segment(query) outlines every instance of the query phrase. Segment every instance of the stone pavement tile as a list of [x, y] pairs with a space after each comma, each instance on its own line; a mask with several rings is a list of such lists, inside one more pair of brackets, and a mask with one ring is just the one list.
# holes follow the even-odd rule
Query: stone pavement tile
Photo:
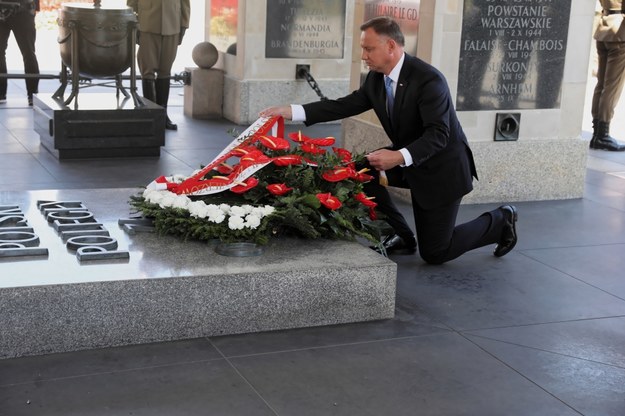
[[603, 364], [618, 367], [625, 369], [625, 317], [617, 317], [542, 324], [517, 327], [501, 328], [467, 332], [466, 334], [517, 345]]
[[0, 153], [0, 189], [13, 190], [17, 190], [26, 188], [30, 188], [30, 183], [45, 182], [53, 183], [57, 180], [52, 174], [39, 164], [38, 164], [32, 154]]
[[438, 333], [446, 331], [424, 315], [415, 306], [399, 298], [396, 303], [395, 319], [348, 324], [248, 334], [218, 337], [211, 337], [210, 340], [219, 351], [227, 357], [268, 353], [282, 351], [360, 343]]
[[127, 159], [121, 158], [111, 158], [91, 159], [87, 165], [83, 159], [60, 161], [47, 151], [34, 155], [38, 162], [61, 182], [75, 182], [78, 188], [84, 188], [80, 181], [87, 181], [106, 184], [110, 187], [122, 187], [118, 184], [131, 183], [138, 187], [146, 185], [158, 176], [190, 170], [187, 164], [163, 151], [160, 158], [143, 157]]
[[[545, 391], [573, 408], [585, 416], [622, 416], [625, 412], [625, 368], [613, 366], [545, 351], [482, 338], [470, 335], [470, 339], [524, 377], [530, 380]], [[535, 413], [539, 415], [552, 415], [549, 411], [545, 410]]]
[[[625, 301], [625, 255], [625, 244], [611, 244], [606, 245], [545, 249], [541, 250], [526, 250], [524, 254], [542, 263], [582, 281], [593, 287], [600, 289]], [[612, 220], [617, 219], [612, 216]]]
[[0, 360], [0, 388], [4, 386], [22, 383], [36, 382], [82, 376], [91, 376], [99, 374], [125, 371], [144, 368], [159, 367], [218, 359], [221, 355], [210, 344], [206, 338], [196, 339], [99, 349], [27, 357], [5, 360]]
[[[33, 129], [33, 112], [32, 107], [22, 108], [17, 108], [3, 109], [0, 106], [0, 124], [6, 128], [11, 130], [16, 129]], [[24, 97], [24, 101], [26, 105], [26, 100]]]
[[625, 301], [572, 277], [538, 261], [529, 258], [519, 251], [514, 251], [500, 260], [485, 252], [467, 253], [462, 257], [439, 267], [428, 266], [412, 259], [412, 267], [406, 267], [403, 259], [397, 259], [399, 265], [398, 292], [415, 304], [430, 318], [457, 330], [481, 329], [621, 315], [625, 315]]
[[[530, 249], [535, 249], [620, 243], [625, 243], [625, 212], [619, 211], [600, 203], [585, 199], [522, 202], [512, 203], [517, 207], [519, 218], [517, 223], [518, 243], [512, 253]], [[477, 216], [481, 213], [498, 205], [490, 205], [476, 204], [461, 207], [458, 223]], [[489, 247], [491, 254], [494, 246]], [[505, 260], [507, 256], [500, 260]]]
[[579, 415], [577, 413], [467, 340], [456, 334], [436, 334], [412, 338], [235, 358], [229, 360], [279, 415], [357, 415], [361, 416], [376, 415], [417, 415], [421, 416], [440, 415], [450, 416], [459, 415], [551, 415]]
[[0, 408], [4, 414], [12, 416], [30, 415], [41, 416], [102, 416], [106, 415], [161, 416], [220, 415], [236, 416], [263, 415], [276, 415], [224, 359], [182, 364], [168, 365], [74, 377], [61, 378], [0, 387]]

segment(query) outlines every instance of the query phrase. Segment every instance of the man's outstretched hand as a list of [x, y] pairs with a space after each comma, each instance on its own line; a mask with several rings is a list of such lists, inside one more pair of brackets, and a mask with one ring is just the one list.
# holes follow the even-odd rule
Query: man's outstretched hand
[[379, 149], [367, 154], [366, 157], [372, 167], [379, 171], [389, 170], [394, 167], [405, 163], [404, 157], [400, 151], [396, 151], [387, 149]]
[[292, 120], [292, 114], [291, 105], [286, 106], [278, 106], [270, 107], [260, 111], [259, 115], [262, 117], [267, 117], [280, 116], [285, 119]]

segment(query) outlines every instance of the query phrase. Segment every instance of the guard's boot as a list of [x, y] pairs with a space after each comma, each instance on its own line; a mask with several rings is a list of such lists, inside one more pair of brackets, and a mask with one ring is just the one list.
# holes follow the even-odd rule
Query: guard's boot
[[153, 79], [142, 79], [142, 85], [143, 97], [153, 102], [156, 102], [156, 97], [155, 80]]
[[598, 120], [594, 118], [593, 117], [592, 123], [592, 127], [593, 131], [589, 146], [591, 149], [594, 148], [595, 142], [596, 142], [597, 130], [597, 124]]
[[177, 130], [177, 125], [172, 122], [169, 118], [167, 114], [167, 107], [169, 95], [170, 87], [170, 78], [156, 78], [156, 103], [165, 108], [166, 114], [166, 129], [171, 130]]
[[617, 151], [625, 151], [625, 144], [620, 144], [617, 140], [610, 136], [609, 131], [609, 122], [597, 121], [596, 124], [596, 132], [593, 143], [591, 139], [591, 143], [590, 148], [600, 150]]

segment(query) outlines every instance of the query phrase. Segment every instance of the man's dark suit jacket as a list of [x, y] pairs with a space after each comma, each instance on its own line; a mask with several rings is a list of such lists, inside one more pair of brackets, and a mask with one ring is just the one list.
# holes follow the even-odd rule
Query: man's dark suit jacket
[[457, 118], [448, 86], [444, 77], [436, 68], [417, 58], [406, 54], [396, 89], [392, 124], [387, 113], [384, 81], [382, 73], [370, 71], [361, 87], [347, 96], [334, 100], [328, 100], [305, 104], [306, 125], [345, 118], [373, 109], [392, 143], [389, 149], [398, 150], [405, 147], [413, 157], [413, 165], [401, 169], [405, 183], [391, 185], [409, 187], [414, 200], [424, 209], [430, 209], [452, 203], [473, 190], [472, 179], [477, 177], [474, 160], [465, 135]]

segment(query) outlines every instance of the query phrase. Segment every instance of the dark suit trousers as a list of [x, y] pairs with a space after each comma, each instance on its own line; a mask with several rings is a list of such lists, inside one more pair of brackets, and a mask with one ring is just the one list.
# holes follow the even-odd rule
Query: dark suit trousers
[[[461, 200], [459, 199], [432, 209], [424, 209], [412, 198], [413, 213], [420, 256], [427, 262], [433, 264], [440, 264], [456, 258], [470, 250], [487, 245], [498, 243], [501, 237], [505, 219], [501, 210], [497, 209], [483, 214], [469, 222], [456, 226], [456, 219]], [[365, 184], [365, 194], [375, 197], [374, 201], [378, 204], [377, 209], [386, 216], [386, 220], [399, 236], [403, 238], [411, 238], [414, 234], [401, 213], [392, 200], [386, 187], [379, 184], [377, 173], [373, 173], [375, 179]], [[389, 180], [389, 185], [407, 188], [401, 176], [401, 168], [397, 167], [386, 172]]]
[[[22, 11], [12, 16], [4, 22], [0, 22], [0, 47], [2, 50], [2, 55], [0, 58], [0, 73], [7, 73], [6, 52], [8, 45], [8, 40], [12, 31], [23, 58], [24, 66], [24, 70], [26, 74], [39, 74], [39, 67], [35, 51], [36, 32], [35, 25], [35, 16], [28, 11]], [[26, 79], [26, 89], [29, 96], [38, 92], [38, 87], [39, 81], [36, 77], [31, 79]], [[0, 78], [0, 95], [6, 95], [7, 89], [7, 78]]]

